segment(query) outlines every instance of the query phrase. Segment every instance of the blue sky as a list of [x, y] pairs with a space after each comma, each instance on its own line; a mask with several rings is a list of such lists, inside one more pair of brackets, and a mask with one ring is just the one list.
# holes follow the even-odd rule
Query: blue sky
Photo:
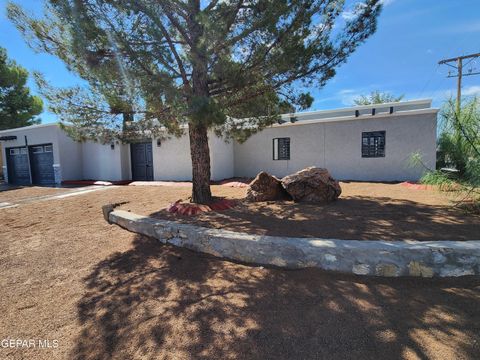
[[[354, 98], [361, 94], [366, 94], [373, 90], [389, 91], [394, 94], [404, 94], [406, 99], [433, 98], [435, 106], [440, 106], [442, 102], [456, 92], [456, 78], [446, 78], [449, 68], [437, 64], [440, 59], [480, 52], [480, 0], [384, 0], [384, 10], [379, 19], [377, 32], [349, 58], [348, 62], [339, 68], [336, 76], [322, 89], [310, 89], [315, 100], [310, 110], [332, 109], [351, 105]], [[68, 72], [63, 63], [50, 55], [34, 53], [25, 43], [15, 27], [6, 19], [5, 12], [6, 0], [0, 0], [0, 45], [6, 48], [10, 57], [30, 71], [41, 71], [53, 85], [61, 87], [75, 84], [79, 82], [75, 75]], [[463, 95], [480, 94], [480, 75], [463, 78]], [[24, 0], [19, 2], [28, 9], [36, 12], [41, 8], [42, 0]], [[55, 116], [46, 112], [41, 115], [43, 122], [55, 121]], [[480, 71], [480, 60], [473, 64]], [[35, 85], [30, 81], [32, 91], [36, 93]]]

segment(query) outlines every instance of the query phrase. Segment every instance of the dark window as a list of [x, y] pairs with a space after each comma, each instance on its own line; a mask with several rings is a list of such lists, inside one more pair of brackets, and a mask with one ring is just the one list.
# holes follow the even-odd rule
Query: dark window
[[386, 131], [377, 131], [375, 132], [362, 132], [362, 157], [385, 157], [385, 137]]
[[290, 138], [276, 138], [274, 139], [273, 140], [273, 160], [290, 160]]

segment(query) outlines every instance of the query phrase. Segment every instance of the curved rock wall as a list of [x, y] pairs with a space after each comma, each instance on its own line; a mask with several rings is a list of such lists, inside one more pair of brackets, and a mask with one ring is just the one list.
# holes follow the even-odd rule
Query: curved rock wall
[[436, 241], [426, 242], [404, 241], [378, 241], [295, 238], [253, 235], [217, 229], [210, 229], [193, 225], [155, 219], [125, 211], [108, 209], [105, 217], [110, 223], [114, 223], [130, 231], [155, 238], [163, 242], [220, 257], [255, 264], [272, 265], [287, 268], [317, 267], [322, 269], [362, 275], [393, 276], [449, 277], [453, 276], [480, 275], [480, 241]]

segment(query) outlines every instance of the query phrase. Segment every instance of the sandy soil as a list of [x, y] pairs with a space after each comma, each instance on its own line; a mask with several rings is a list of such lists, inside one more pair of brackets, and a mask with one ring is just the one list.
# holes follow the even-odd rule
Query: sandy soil
[[[169, 213], [162, 209], [166, 208], [160, 200], [170, 198], [172, 202], [179, 199], [186, 199], [190, 196], [189, 188], [168, 188], [168, 195], [155, 195], [153, 190], [140, 194], [136, 199], [121, 207], [145, 215], [185, 222], [193, 222], [203, 226], [259, 234], [299, 237], [316, 237], [346, 239], [377, 240], [480, 240], [480, 216], [465, 214], [462, 210], [453, 208], [452, 201], [445, 194], [432, 190], [416, 190], [397, 184], [361, 183], [341, 183], [342, 194], [338, 201], [327, 205], [305, 204], [298, 204], [291, 201], [279, 202], [245, 203], [229, 211], [205, 213], [194, 217], [186, 217]], [[246, 189], [214, 186], [214, 195], [232, 198], [243, 198]]]
[[[59, 200], [51, 200], [0, 210], [0, 339], [37, 339], [59, 340], [57, 349], [15, 349], [0, 347], [0, 359], [311, 359], [315, 358], [342, 359], [418, 359], [477, 359], [480, 352], [480, 280], [472, 278], [445, 280], [368, 278], [342, 275], [314, 270], [289, 271], [240, 265], [160, 244], [156, 241], [133, 234], [105, 222], [101, 214], [101, 204], [126, 200], [146, 206], [154, 199], [161, 207], [181, 195], [188, 196], [188, 189], [161, 191], [157, 188], [121, 187]], [[238, 189], [214, 188], [217, 195], [234, 196]]]

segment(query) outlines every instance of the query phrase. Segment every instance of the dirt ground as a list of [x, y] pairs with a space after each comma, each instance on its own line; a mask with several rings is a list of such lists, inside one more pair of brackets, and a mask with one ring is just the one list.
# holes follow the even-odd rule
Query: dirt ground
[[[58, 340], [58, 348], [47, 349], [31, 348], [16, 349], [0, 346], [0, 359], [289, 359], [478, 359], [480, 351], [480, 280], [474, 278], [444, 279], [438, 280], [398, 278], [390, 279], [344, 275], [309, 269], [293, 271], [246, 266], [163, 245], [152, 239], [141, 237], [105, 222], [100, 212], [103, 204], [128, 200], [151, 211], [153, 199], [162, 207], [179, 196], [188, 196], [188, 189], [120, 187], [63, 199], [24, 204], [14, 208], [0, 210], [0, 339]], [[215, 195], [234, 196], [239, 189], [214, 187]]]
[[[228, 211], [204, 213], [193, 217], [187, 217], [168, 213], [160, 199], [164, 199], [163, 195], [155, 196], [153, 189], [141, 194], [137, 198], [121, 207], [142, 214], [172, 220], [196, 223], [203, 226], [257, 234], [281, 236], [371, 240], [480, 240], [480, 216], [467, 214], [463, 211], [452, 207], [452, 199], [443, 193], [432, 190], [417, 190], [398, 184], [388, 184], [351, 182], [342, 184], [342, 194], [338, 201], [327, 205], [309, 204], [300, 204], [290, 201], [278, 202], [244, 203], [237, 207]], [[246, 189], [214, 186], [215, 195], [239, 199], [244, 197]], [[187, 199], [190, 195], [189, 188], [174, 188], [167, 190], [170, 202], [180, 199]]]
[[73, 190], [68, 188], [43, 187], [39, 186], [32, 186], [30, 187], [24, 187], [12, 188], [12, 190], [6, 191], [0, 191], [0, 203], [5, 202], [15, 201], [22, 200], [33, 197], [51, 195], [60, 194]]

